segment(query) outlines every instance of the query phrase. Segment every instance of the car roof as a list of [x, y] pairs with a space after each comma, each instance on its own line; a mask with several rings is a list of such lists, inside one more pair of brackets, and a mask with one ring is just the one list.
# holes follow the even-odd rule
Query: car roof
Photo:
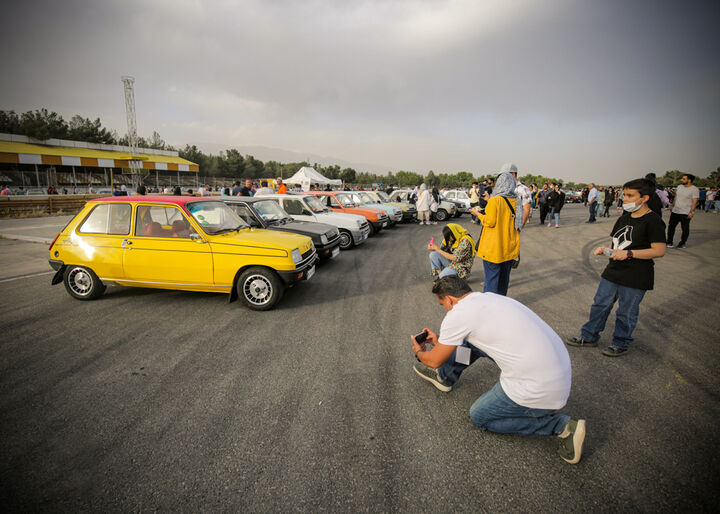
[[215, 201], [220, 202], [221, 200], [217, 198], [186, 196], [163, 196], [141, 195], [136, 195], [134, 196], [118, 196], [98, 198], [90, 201], [97, 202], [143, 202], [168, 203], [183, 206], [188, 203], [198, 201]]

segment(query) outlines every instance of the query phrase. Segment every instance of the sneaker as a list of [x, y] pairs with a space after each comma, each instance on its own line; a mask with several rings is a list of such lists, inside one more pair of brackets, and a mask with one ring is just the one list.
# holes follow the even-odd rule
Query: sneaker
[[575, 337], [570, 337], [565, 340], [566, 344], [577, 347], [598, 347], [597, 342], [587, 341], [581, 338]]
[[565, 430], [568, 434], [563, 438], [558, 452], [563, 460], [571, 464], [575, 464], [580, 461], [582, 454], [582, 450], [586, 433], [586, 421], [571, 419], [568, 424]]
[[614, 346], [609, 346], [604, 350], [602, 351], [603, 355], [611, 357], [616, 357], [624, 354], [628, 352], [628, 348], [622, 348]]
[[432, 368], [420, 362], [416, 362], [413, 367], [416, 373], [422, 378], [432, 383], [438, 390], [445, 392], [449, 392], [452, 390], [452, 386], [446, 384], [441, 378], [436, 368]]
[[555, 228], [559, 228], [559, 224], [557, 224], [556, 223]]
[[666, 246], [668, 248], [675, 248], [675, 245], [672, 243], [667, 243]]
[[551, 227], [551, 223], [549, 221], [547, 225], [549, 227]]
[[677, 249], [686, 249], [686, 245], [684, 244], [679, 244], [677, 247]]

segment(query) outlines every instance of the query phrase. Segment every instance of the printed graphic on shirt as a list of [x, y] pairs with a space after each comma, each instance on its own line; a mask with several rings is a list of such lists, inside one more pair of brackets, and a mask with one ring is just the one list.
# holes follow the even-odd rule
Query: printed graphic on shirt
[[616, 232], [612, 237], [612, 248], [615, 249], [623, 250], [627, 248], [632, 245], [632, 238], [633, 226], [629, 225], [626, 225]]

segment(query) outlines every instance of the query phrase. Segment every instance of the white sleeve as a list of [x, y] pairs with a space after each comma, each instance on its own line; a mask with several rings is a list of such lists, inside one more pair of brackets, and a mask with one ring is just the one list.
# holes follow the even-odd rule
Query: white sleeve
[[462, 316], [457, 315], [453, 315], [453, 311], [450, 311], [443, 320], [438, 337], [438, 341], [440, 344], [452, 346], [460, 346], [470, 333], [470, 328], [462, 322]]

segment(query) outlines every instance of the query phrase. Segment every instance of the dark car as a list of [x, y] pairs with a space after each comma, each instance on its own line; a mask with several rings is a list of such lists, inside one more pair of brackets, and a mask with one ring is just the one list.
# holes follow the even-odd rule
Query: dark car
[[340, 235], [338, 229], [334, 226], [322, 223], [294, 220], [280, 205], [277, 201], [266, 197], [262, 198], [242, 197], [230, 197], [222, 200], [251, 227], [255, 227], [299, 234], [307, 236], [311, 238], [318, 254], [321, 259], [330, 259], [339, 253]]

